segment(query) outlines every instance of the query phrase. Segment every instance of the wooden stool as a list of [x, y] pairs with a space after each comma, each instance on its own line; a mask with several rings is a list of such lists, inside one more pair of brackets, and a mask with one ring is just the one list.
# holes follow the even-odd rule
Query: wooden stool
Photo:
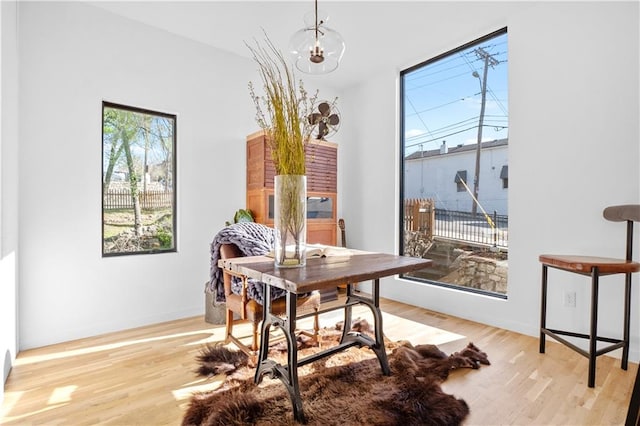
[[[539, 256], [539, 260], [542, 264], [542, 289], [540, 335], [540, 353], [545, 353], [545, 336], [549, 336], [579, 353], [589, 359], [588, 386], [595, 387], [596, 357], [619, 348], [623, 349], [621, 365], [622, 369], [627, 370], [629, 349], [630, 321], [631, 283], [632, 273], [640, 271], [640, 263], [632, 261], [633, 222], [640, 222], [640, 205], [623, 205], [609, 207], [604, 210], [603, 215], [605, 219], [618, 222], [627, 221], [627, 229], [626, 257], [621, 259], [575, 255], [561, 255], [545, 254]], [[591, 276], [591, 304], [590, 333], [586, 334], [556, 329], [547, 328], [546, 323], [548, 272], [549, 267], [583, 275]], [[625, 282], [623, 335], [621, 339], [597, 336], [599, 277], [613, 274], [625, 274]], [[576, 338], [589, 339], [589, 349], [585, 350], [577, 346], [560, 336], [568, 336]], [[603, 348], [597, 349], [597, 341], [611, 343]]]

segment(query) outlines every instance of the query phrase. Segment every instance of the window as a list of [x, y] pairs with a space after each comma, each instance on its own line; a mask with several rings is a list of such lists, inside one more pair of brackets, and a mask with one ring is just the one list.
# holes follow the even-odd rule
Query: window
[[457, 172], [454, 180], [457, 186], [457, 192], [464, 192], [466, 187], [465, 187], [467, 179], [467, 174], [466, 170], [462, 170]]
[[102, 116], [102, 151], [103, 155], [102, 184], [102, 224], [103, 256], [171, 252], [176, 251], [176, 116], [103, 101]]
[[508, 133], [507, 32], [505, 28], [400, 72], [401, 129], [400, 230], [401, 254], [434, 259], [433, 268], [405, 275], [405, 278], [431, 285], [440, 285], [505, 298], [507, 293], [508, 251]]
[[507, 189], [508, 187], [508, 166], [506, 165], [502, 167], [500, 175], [500, 179], [502, 179], [503, 183], [503, 189]]

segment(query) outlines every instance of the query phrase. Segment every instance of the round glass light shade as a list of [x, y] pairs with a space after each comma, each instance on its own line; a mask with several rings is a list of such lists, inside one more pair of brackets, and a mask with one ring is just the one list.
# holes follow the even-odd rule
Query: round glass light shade
[[289, 46], [289, 50], [293, 61], [297, 69], [305, 73], [312, 74], [322, 74], [331, 72], [337, 68], [345, 50], [345, 44], [340, 34], [324, 25], [324, 23], [319, 23], [317, 31], [313, 24], [296, 32], [291, 38]]

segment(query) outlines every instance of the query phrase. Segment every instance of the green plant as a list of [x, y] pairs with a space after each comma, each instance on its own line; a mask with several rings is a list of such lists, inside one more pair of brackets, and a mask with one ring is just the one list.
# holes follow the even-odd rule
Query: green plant
[[[254, 222], [254, 218], [252, 212], [248, 209], [238, 209], [234, 215], [233, 222], [233, 223], [248, 222]], [[228, 226], [232, 223], [230, 221], [226, 221], [224, 225]]]
[[158, 240], [163, 248], [171, 247], [172, 241], [172, 236], [171, 234], [161, 230], [160, 229], [155, 236]]

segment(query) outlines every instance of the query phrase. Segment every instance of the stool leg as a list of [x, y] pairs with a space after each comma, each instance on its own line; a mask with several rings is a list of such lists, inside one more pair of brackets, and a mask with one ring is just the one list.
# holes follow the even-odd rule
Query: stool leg
[[539, 350], [540, 353], [545, 353], [545, 335], [542, 331], [546, 326], [547, 295], [547, 287], [548, 271], [548, 267], [543, 264], [542, 267], [542, 282], [541, 286], [542, 290], [541, 299], [541, 307], [540, 330], [540, 336], [539, 341], [540, 345]]
[[593, 267], [592, 272], [592, 290], [591, 313], [591, 326], [589, 344], [589, 362], [588, 383], [588, 387], [595, 387], [596, 360], [597, 340], [597, 328], [598, 306], [599, 269], [598, 267]]
[[621, 367], [623, 370], [627, 370], [628, 364], [628, 360], [630, 341], [630, 320], [631, 298], [631, 273], [627, 273], [625, 276], [625, 295], [624, 318], [624, 328], [623, 337], [624, 343], [621, 363]]

